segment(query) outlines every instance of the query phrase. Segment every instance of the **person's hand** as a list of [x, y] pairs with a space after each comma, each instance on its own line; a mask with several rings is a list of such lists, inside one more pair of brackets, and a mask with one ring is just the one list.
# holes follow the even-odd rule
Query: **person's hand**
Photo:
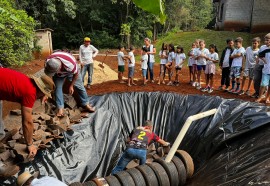
[[74, 92], [74, 90], [73, 86], [70, 86], [69, 89], [69, 93], [71, 96]]
[[45, 94], [41, 99], [41, 103], [42, 105], [47, 102], [48, 98]]
[[36, 146], [32, 144], [31, 146], [28, 146], [28, 149], [29, 153], [28, 158], [34, 158], [35, 154], [36, 156], [37, 151], [37, 147]]
[[162, 146], [168, 147], [166, 146], [170, 146], [170, 143], [168, 142], [167, 142]]

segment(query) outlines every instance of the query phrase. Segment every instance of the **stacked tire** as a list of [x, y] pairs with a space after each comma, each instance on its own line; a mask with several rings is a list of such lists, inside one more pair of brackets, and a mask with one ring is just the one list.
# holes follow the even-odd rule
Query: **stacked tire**
[[185, 185], [187, 179], [191, 178], [194, 172], [194, 166], [193, 161], [191, 157], [187, 152], [182, 150], [178, 150], [173, 158], [171, 162], [167, 163], [164, 159], [160, 158], [155, 159], [152, 163], [147, 164], [138, 166], [134, 168], [129, 169], [125, 171], [118, 172], [117, 174], [103, 178], [96, 178], [92, 181], [83, 183], [84, 184], [78, 183], [74, 183], [70, 185], [75, 186], [180, 186]]

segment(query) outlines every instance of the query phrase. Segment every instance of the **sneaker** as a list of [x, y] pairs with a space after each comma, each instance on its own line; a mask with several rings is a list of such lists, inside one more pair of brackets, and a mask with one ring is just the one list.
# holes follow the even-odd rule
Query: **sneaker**
[[241, 91], [241, 89], [236, 89], [234, 93], [235, 94], [239, 94]]
[[87, 84], [87, 87], [85, 88], [90, 89], [90, 84]]
[[224, 86], [220, 86], [219, 85], [218, 90], [224, 90], [223, 87]]
[[258, 98], [258, 94], [254, 93], [255, 94], [251, 95], [251, 98]]
[[156, 81], [152, 80], [150, 81], [153, 83]]
[[250, 91], [248, 90], [244, 93], [248, 96], [250, 96]]
[[201, 88], [201, 85], [200, 84], [195, 88], [198, 90], [202, 89]]
[[229, 91], [229, 87], [227, 87], [223, 90], [225, 91]]
[[167, 85], [170, 86], [174, 84], [170, 81]]
[[237, 94], [240, 95], [244, 95], [246, 93], [244, 92], [246, 91], [242, 90]]
[[192, 85], [194, 87], [196, 87], [197, 82], [193, 82]]
[[213, 89], [211, 88], [209, 88], [208, 93], [212, 93], [213, 91]]
[[227, 91], [230, 93], [234, 93], [235, 91], [235, 89], [231, 89]]
[[181, 84], [178, 82], [176, 82], [176, 86], [179, 86]]
[[203, 92], [207, 92], [209, 89], [209, 87], [207, 87], [201, 90]]
[[162, 84], [166, 84], [165, 81], [162, 81]]

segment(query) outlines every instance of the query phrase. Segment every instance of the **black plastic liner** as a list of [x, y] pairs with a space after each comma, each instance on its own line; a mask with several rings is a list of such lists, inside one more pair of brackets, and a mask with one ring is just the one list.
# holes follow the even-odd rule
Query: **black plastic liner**
[[[218, 112], [214, 116], [210, 116], [200, 120], [193, 122], [179, 148], [188, 152], [193, 158], [196, 172], [192, 180], [188, 181], [188, 185], [254, 185], [259, 184], [270, 185], [270, 126], [269, 107], [259, 105], [255, 103], [245, 102], [238, 100], [229, 100], [218, 97], [180, 95], [172, 93], [152, 92], [153, 93], [139, 92], [134, 93], [116, 93], [99, 96], [90, 97], [90, 101], [98, 110], [88, 118], [84, 119], [82, 124], [78, 124], [73, 126], [75, 132], [65, 133], [65, 138], [54, 142], [53, 147], [39, 153], [31, 164], [26, 165], [26, 170], [39, 170], [41, 175], [48, 175], [56, 177], [68, 184], [73, 182], [90, 180], [96, 176], [104, 176], [109, 175], [119, 156], [125, 146], [125, 140], [133, 128], [141, 124], [147, 119], [153, 120], [154, 125], [154, 131], [162, 138], [168, 141], [172, 144], [182, 127], [184, 123], [189, 116], [215, 108], [218, 108]], [[10, 180], [4, 183], [10, 183]]]

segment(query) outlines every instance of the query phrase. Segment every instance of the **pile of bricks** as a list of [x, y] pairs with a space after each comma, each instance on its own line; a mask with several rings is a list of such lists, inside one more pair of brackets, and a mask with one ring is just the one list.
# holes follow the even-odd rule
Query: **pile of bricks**
[[[55, 106], [51, 103], [46, 103], [45, 105], [41, 105], [40, 100], [36, 101], [33, 111], [32, 115], [34, 127], [33, 138], [33, 144], [37, 146], [39, 150], [42, 149], [49, 148], [51, 143], [49, 143], [55, 139], [59, 139], [63, 138], [63, 133], [69, 130], [72, 130], [71, 126], [80, 123], [83, 118], [88, 118], [88, 113], [81, 110], [76, 107], [76, 103], [72, 96], [65, 95], [66, 103], [65, 115], [62, 117], [56, 117], [55, 114], [56, 110]], [[0, 160], [6, 164], [15, 164], [29, 161], [27, 147], [25, 140], [23, 135], [21, 114], [21, 110], [12, 110], [8, 116], [4, 120], [6, 133], [4, 138], [0, 142]]]

